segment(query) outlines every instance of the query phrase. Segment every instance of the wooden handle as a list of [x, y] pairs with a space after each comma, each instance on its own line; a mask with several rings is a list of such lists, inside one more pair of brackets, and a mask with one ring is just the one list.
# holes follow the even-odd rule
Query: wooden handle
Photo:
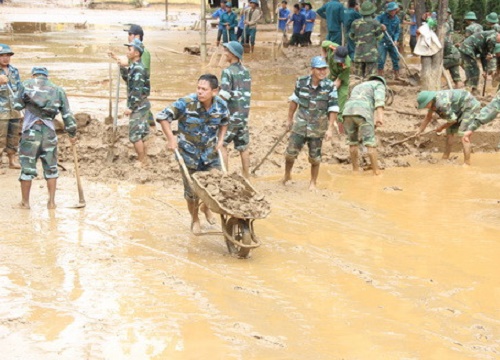
[[181, 167], [181, 169], [190, 187], [193, 188], [191, 176], [188, 170], [183, 158], [179, 152], [177, 148], [174, 150], [175, 156], [176, 158]]
[[225, 165], [224, 158], [223, 158], [221, 150], [218, 150], [218, 154], [220, 163], [221, 165], [221, 169], [224, 174], [227, 174], [227, 170]]
[[79, 165], [77, 152], [76, 145], [72, 144], [72, 146], [74, 161], [75, 171], [77, 183], [79, 198], [79, 203], [81, 204], [85, 203], [83, 189], [80, 178]]

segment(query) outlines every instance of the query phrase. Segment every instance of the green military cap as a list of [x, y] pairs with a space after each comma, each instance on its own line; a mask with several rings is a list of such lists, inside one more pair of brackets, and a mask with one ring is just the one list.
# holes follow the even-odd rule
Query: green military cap
[[5, 44], [0, 44], [0, 54], [3, 54], [14, 55], [14, 54], [11, 49], [9, 45]]
[[486, 16], [486, 20], [488, 23], [497, 24], [499, 21], [497, 13], [493, 12]]
[[364, 16], [368, 16], [371, 15], [376, 12], [376, 7], [373, 3], [369, 1], [365, 1], [361, 6], [360, 10], [360, 14]]
[[241, 60], [243, 58], [243, 54], [244, 52], [243, 47], [239, 42], [235, 41], [231, 41], [222, 45], [230, 51], [228, 52], [230, 52]]
[[469, 12], [465, 14], [467, 15], [464, 16], [464, 20], [477, 20], [476, 14], [472, 11]]
[[500, 52], [500, 43], [497, 43], [495, 46], [494, 50], [494, 54], [499, 54]]
[[418, 94], [417, 99], [418, 105], [418, 109], [422, 109], [426, 107], [436, 96], [436, 91], [422, 91]]
[[396, 2], [391, 2], [387, 4], [386, 12], [390, 12], [398, 9], [399, 7]]
[[368, 77], [368, 80], [376, 80], [380, 81], [385, 85], [383, 86], [387, 86], [387, 84], [385, 78], [382, 76], [376, 75], [372, 75]]
[[124, 44], [124, 46], [131, 47], [133, 47], [142, 55], [144, 51], [144, 46], [142, 42], [139, 39], [135, 38], [128, 44]]

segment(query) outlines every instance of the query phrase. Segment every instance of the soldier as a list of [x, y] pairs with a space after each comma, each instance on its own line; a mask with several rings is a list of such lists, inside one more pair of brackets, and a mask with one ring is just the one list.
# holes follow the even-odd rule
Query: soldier
[[[343, 111], [349, 92], [349, 80], [351, 65], [351, 60], [348, 54], [347, 47], [341, 46], [325, 39], [322, 44], [323, 55], [326, 59], [329, 67], [330, 72], [328, 78], [334, 82], [337, 91], [339, 110], [337, 120], [341, 125], [343, 121], [342, 116]], [[344, 133], [341, 129], [340, 133]], [[338, 127], [342, 128], [342, 125]]]
[[14, 106], [15, 110], [25, 110], [21, 141], [19, 146], [21, 167], [20, 181], [21, 185], [22, 200], [18, 207], [25, 209], [30, 209], [30, 193], [32, 181], [37, 175], [36, 161], [40, 158], [43, 166], [44, 176], [47, 182], [49, 197], [47, 209], [55, 209], [55, 194], [58, 175], [57, 158], [57, 146], [58, 140], [55, 130], [54, 118], [60, 111], [64, 124], [65, 131], [69, 134], [69, 139], [72, 145], [76, 144], [76, 136], [77, 128], [76, 121], [72, 113], [64, 90], [53, 83], [48, 78], [48, 70], [44, 67], [32, 67], [32, 78], [23, 82], [17, 94]]
[[[166, 108], [156, 116], [156, 121], [160, 123], [163, 131], [168, 141], [168, 149], [174, 151], [178, 149], [190, 174], [200, 171], [208, 171], [213, 168], [220, 169], [220, 160], [218, 156], [218, 150], [222, 149], [223, 143], [229, 120], [229, 113], [225, 101], [217, 96], [218, 86], [218, 81], [216, 76], [209, 74], [205, 74], [198, 79], [197, 92], [181, 98]], [[201, 230], [200, 222], [198, 214], [199, 200], [190, 187], [182, 172], [184, 187], [184, 194], [191, 217], [191, 231], [197, 235]], [[202, 210], [210, 224], [216, 223], [214, 216], [206, 206], [202, 206]], [[178, 139], [173, 134], [170, 123], [178, 119]]]
[[221, 79], [221, 83], [219, 95], [226, 101], [230, 116], [228, 128], [225, 137], [222, 152], [227, 169], [228, 167], [227, 146], [233, 141], [235, 149], [240, 152], [243, 176], [248, 179], [250, 178], [249, 169], [250, 164], [249, 149], [249, 135], [248, 120], [250, 108], [251, 92], [251, 78], [248, 69], [243, 66], [241, 62], [243, 55], [243, 46], [235, 40], [224, 45], [226, 58], [230, 65], [222, 71]]
[[150, 84], [149, 75], [141, 61], [141, 56], [144, 48], [142, 43], [139, 39], [134, 39], [128, 44], [124, 44], [128, 49], [127, 56], [131, 63], [129, 67], [120, 66], [121, 75], [127, 84], [127, 108], [124, 113], [125, 116], [129, 116], [129, 138], [132, 143], [137, 154], [139, 163], [135, 164], [139, 167], [147, 165], [146, 150], [144, 143], [145, 138], [149, 135], [149, 128], [148, 123], [154, 120], [151, 111], [151, 104], [147, 98], [150, 93]]
[[220, 44], [220, 41], [225, 30], [223, 23], [219, 20], [221, 20], [221, 16], [227, 11], [226, 6], [226, 2], [222, 1], [220, 3], [220, 8], [212, 14], [212, 18], [215, 19], [219, 19], [218, 30], [216, 42], [216, 43], [217, 48]]
[[14, 169], [20, 169], [20, 166], [15, 157], [19, 143], [20, 122], [21, 116], [20, 112], [14, 109], [13, 96], [17, 92], [21, 82], [18, 69], [10, 64], [11, 58], [14, 54], [9, 46], [5, 44], [0, 44], [0, 163], [3, 151], [6, 151], [9, 161], [9, 168]]
[[[384, 34], [383, 39], [379, 42], [378, 49], [379, 54], [378, 61], [378, 75], [383, 76], [387, 53], [388, 51], [391, 58], [395, 79], [399, 79], [399, 59], [397, 51], [392, 42], [397, 46], [398, 44], [400, 33], [400, 23], [399, 19], [396, 15], [399, 6], [394, 2], [392, 2], [387, 5], [386, 12], [380, 15], [376, 18], [382, 25], [382, 30], [386, 32], [388, 35]], [[388, 38], [389, 35], [391, 39]]]
[[449, 27], [451, 33], [455, 32], [454, 31], [454, 20], [453, 18], [451, 9], [448, 6], [447, 11], [447, 19], [446, 21]]
[[491, 31], [480, 32], [470, 36], [460, 45], [459, 50], [460, 51], [464, 69], [466, 74], [466, 85], [470, 88], [473, 95], [479, 94], [477, 88], [479, 81], [480, 70], [477, 64], [476, 56], [479, 55], [485, 74], [491, 73], [496, 65], [496, 61], [489, 61], [493, 59], [493, 51], [496, 43], [500, 41], [500, 34], [493, 30]]
[[354, 87], [344, 109], [344, 125], [347, 135], [347, 141], [350, 148], [350, 154], [354, 173], [359, 171], [359, 138], [363, 146], [367, 147], [371, 165], [374, 175], [380, 175], [378, 164], [376, 148], [377, 144], [375, 133], [375, 127], [383, 125], [384, 112], [386, 92], [386, 82], [384, 78], [376, 75], [372, 75], [364, 82]]
[[318, 15], [323, 18], [327, 21], [328, 34], [325, 40], [328, 40], [338, 44], [342, 44], [342, 26], [344, 19], [344, 6], [337, 0], [331, 0], [319, 8], [317, 12]]
[[445, 28], [444, 50], [443, 67], [450, 72], [452, 78], [454, 82], [456, 89], [463, 87], [463, 84], [460, 73], [461, 57], [460, 51], [458, 49], [453, 43], [451, 37], [451, 33], [448, 21], [447, 23], [444, 24]]
[[352, 24], [349, 36], [355, 43], [355, 51], [353, 69], [355, 75], [365, 78], [376, 73], [378, 57], [378, 52], [377, 43], [383, 36], [383, 32], [381, 24], [372, 17], [377, 8], [374, 4], [366, 0], [361, 6], [360, 13], [363, 17], [363, 18], [356, 20]]
[[327, 64], [321, 56], [317, 56], [311, 59], [311, 75], [298, 78], [294, 92], [289, 98], [290, 102], [288, 115], [287, 128], [292, 131], [285, 154], [285, 173], [283, 184], [291, 180], [291, 172], [294, 162], [303, 146], [307, 143], [309, 151], [309, 161], [311, 165], [311, 177], [309, 190], [315, 190], [321, 159], [321, 151], [323, 138], [328, 142], [332, 137], [333, 125], [336, 120], [339, 109], [337, 101], [337, 93], [333, 82], [327, 78]]
[[[224, 27], [223, 36], [223, 43], [227, 43], [227, 42], [235, 40], [236, 35], [234, 30], [238, 23], [237, 19], [237, 15], [232, 11], [232, 6], [231, 2], [226, 2], [226, 12], [221, 15], [220, 21]], [[227, 38], [229, 33], [229, 39]]]
[[500, 26], [498, 17], [497, 13], [493, 12], [486, 16], [486, 20], [487, 24], [486, 25], [489, 31], [490, 30], [494, 30], [500, 33]]
[[245, 44], [251, 43], [251, 52], [253, 53], [254, 49], [257, 29], [257, 22], [261, 19], [262, 15], [262, 11], [260, 10], [258, 0], [250, 0], [250, 7], [244, 10], [245, 22], [244, 22], [246, 27], [245, 29], [246, 35]]
[[[454, 136], [457, 132], [461, 136], [463, 136], [468, 127], [478, 114], [481, 106], [480, 102], [466, 90], [456, 89], [458, 90], [427, 91], [423, 91], [418, 94], [417, 99], [419, 109], [427, 108], [428, 112], [420, 127], [415, 134], [417, 136], [424, 131], [436, 112], [441, 119], [448, 121], [436, 129], [436, 133], [446, 129], [447, 136], [446, 137], [445, 148], [442, 159], [449, 159]], [[470, 166], [470, 143], [463, 141], [464, 163]]]
[[344, 27], [344, 36], [347, 37], [347, 46], [349, 54], [350, 59], [354, 58], [355, 47], [355, 43], [349, 36], [351, 29], [352, 23], [356, 20], [362, 17], [359, 12], [359, 6], [356, 0], [348, 0], [348, 9], [344, 13], [344, 17], [343, 21]]
[[483, 28], [480, 24], [476, 23], [477, 19], [475, 13], [471, 11], [467, 13], [464, 17], [465, 23], [466, 21], [467, 26], [465, 30], [465, 38], [467, 38], [476, 33], [482, 32]]

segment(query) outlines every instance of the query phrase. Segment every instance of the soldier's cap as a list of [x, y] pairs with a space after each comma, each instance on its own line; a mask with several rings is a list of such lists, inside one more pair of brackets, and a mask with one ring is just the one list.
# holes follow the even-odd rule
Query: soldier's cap
[[387, 86], [387, 84], [385, 78], [382, 76], [376, 75], [372, 75], [368, 77], [368, 80], [376, 80], [380, 81], [385, 85], [383, 86]]
[[477, 20], [476, 14], [472, 11], [469, 12], [465, 14], [467, 15], [464, 16], [464, 20]]
[[129, 28], [124, 30], [125, 32], [126, 30], [129, 34], [138, 35], [142, 37], [144, 36], [144, 33], [142, 27], [138, 25], [134, 24], [128, 24], [130, 25]]
[[426, 107], [436, 96], [436, 91], [422, 91], [417, 95], [418, 109], [422, 109]]
[[14, 55], [14, 53], [11, 49], [9, 45], [5, 44], [0, 44], [0, 55], [3, 54]]
[[387, 6], [386, 12], [390, 12], [398, 9], [399, 7], [396, 2], [390, 2]]
[[242, 45], [239, 42], [235, 41], [231, 41], [222, 45], [230, 51], [228, 52], [230, 52], [241, 60], [243, 57], [244, 50]]
[[259, 1], [257, 0], [250, 0], [249, 3], [254, 3], [258, 5], [259, 5]]
[[328, 66], [325, 60], [322, 56], [316, 56], [311, 59], [311, 68], [327, 68]]
[[31, 73], [33, 75], [40, 74], [48, 77], [48, 73], [49, 73], [46, 67], [36, 67], [36, 66], [32, 68]]
[[336, 48], [341, 45], [338, 44], [328, 40], [324, 40], [321, 44], [321, 47], [324, 49], [328, 49], [331, 47], [329, 46], [334, 46]]
[[497, 13], [493, 12], [486, 16], [486, 20], [488, 23], [497, 24], [499, 21]]
[[494, 54], [499, 54], [500, 52], [500, 43], [497, 43], [494, 48]]
[[361, 6], [360, 10], [360, 14], [364, 16], [368, 16], [371, 15], [376, 12], [377, 8], [376, 7], [373, 3], [369, 1], [365, 1]]
[[347, 47], [343, 46], [338, 46], [340, 47], [337, 47], [335, 52], [334, 55], [334, 61], [338, 63], [345, 63], [346, 58], [348, 54], [348, 50]]
[[232, 3], [231, 2], [227, 2], [225, 3], [226, 7], [232, 8]]
[[141, 55], [143, 54], [144, 50], [144, 46], [142, 42], [139, 39], [135, 38], [130, 43], [126, 44], [123, 45], [129, 47], [133, 47], [138, 51], [139, 51]]
[[447, 7], [447, 13], [452, 13], [452, 12], [450, 8], [451, 7]]

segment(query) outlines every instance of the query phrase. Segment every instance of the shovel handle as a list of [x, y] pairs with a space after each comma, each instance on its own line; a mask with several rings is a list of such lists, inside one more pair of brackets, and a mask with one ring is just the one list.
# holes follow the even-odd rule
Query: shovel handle
[[384, 31], [385, 34], [389, 39], [395, 49], [395, 50], [399, 57], [402, 61], [409, 73], [411, 74], [410, 70], [404, 58], [399, 51], [395, 43], [387, 31]]
[[79, 168], [78, 154], [77, 153], [76, 145], [72, 144], [73, 157], [74, 159], [75, 172], [77, 184], [79, 199], [79, 204], [84, 204], [85, 202], [84, 194], [83, 189], [81, 182]]
[[251, 172], [253, 175], [257, 171], [267, 158], [273, 151], [276, 147], [283, 139], [287, 134], [289, 132], [288, 127], [279, 137], [268, 152], [261, 161]]

